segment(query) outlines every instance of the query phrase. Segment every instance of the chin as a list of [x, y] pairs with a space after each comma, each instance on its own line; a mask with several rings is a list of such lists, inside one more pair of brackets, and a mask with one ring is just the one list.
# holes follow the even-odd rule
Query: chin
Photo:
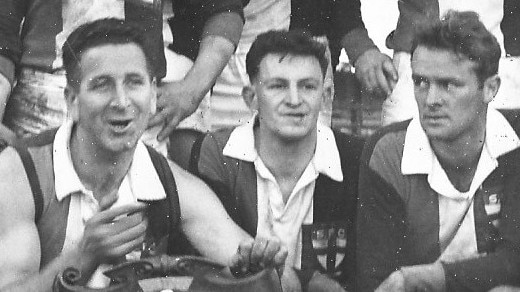
[[453, 140], [453, 137], [457, 135], [453, 133], [442, 129], [431, 129], [429, 130], [425, 130], [427, 137], [431, 140], [441, 140], [448, 141]]
[[281, 129], [279, 132], [279, 136], [286, 140], [290, 141], [299, 140], [303, 139], [310, 135], [311, 131], [308, 129], [300, 128], [296, 128], [290, 127], [292, 128], [285, 129]]
[[135, 149], [136, 146], [138, 142], [138, 139], [133, 138], [129, 139], [128, 138], [126, 139], [114, 139], [110, 141], [107, 141], [107, 143], [104, 143], [105, 149], [114, 154], [118, 154]]

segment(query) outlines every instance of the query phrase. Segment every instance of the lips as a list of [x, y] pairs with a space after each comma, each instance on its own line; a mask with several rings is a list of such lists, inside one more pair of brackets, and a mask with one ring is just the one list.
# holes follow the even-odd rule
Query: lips
[[129, 128], [132, 121], [132, 119], [111, 119], [113, 120], [108, 120], [108, 123], [112, 129], [113, 130], [116, 132], [123, 132]]

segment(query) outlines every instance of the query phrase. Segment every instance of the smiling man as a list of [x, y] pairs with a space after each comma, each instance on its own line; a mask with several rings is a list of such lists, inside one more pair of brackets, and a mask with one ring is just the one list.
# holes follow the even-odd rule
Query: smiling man
[[0, 156], [0, 195], [0, 291], [49, 291], [56, 275], [70, 265], [81, 271], [83, 282], [92, 287], [102, 287], [108, 285], [108, 279], [101, 273], [112, 265], [125, 260], [176, 252], [181, 232], [201, 254], [223, 264], [247, 270], [250, 266], [282, 266], [287, 253], [274, 237], [253, 239], [230, 219], [218, 199], [205, 184], [142, 143], [140, 139], [147, 126], [148, 120], [155, 110], [156, 84], [150, 55], [144, 33], [140, 28], [118, 19], [103, 19], [78, 27], [65, 42], [63, 53], [68, 85], [66, 91], [69, 118], [60, 128], [36, 137], [25, 146], [5, 149]]
[[243, 89], [244, 100], [256, 114], [252, 120], [241, 126], [207, 135], [202, 142], [197, 172], [215, 191], [234, 220], [251, 235], [278, 235], [289, 252], [284, 277], [298, 273], [305, 289], [310, 278], [314, 276], [310, 283], [326, 291], [342, 288], [334, 282], [325, 285], [326, 278], [314, 271], [320, 271], [333, 277], [345, 285], [352, 284], [354, 263], [353, 254], [355, 244], [353, 228], [357, 193], [358, 168], [362, 142], [352, 137], [345, 136], [317, 123], [322, 101], [330, 93], [324, 86], [324, 78], [327, 66], [325, 47], [308, 36], [299, 32], [270, 31], [257, 37], [247, 56], [246, 67], [252, 85]]
[[498, 285], [520, 285], [520, 221], [519, 176], [520, 142], [516, 132], [502, 114], [487, 106], [499, 89], [500, 80], [497, 75], [501, 49], [496, 40], [473, 12], [451, 12], [440, 21], [417, 35], [411, 60], [415, 94], [419, 109], [419, 117], [384, 129], [374, 136], [366, 147], [361, 164], [357, 235], [358, 242], [357, 261], [358, 291], [457, 291], [487, 291]]

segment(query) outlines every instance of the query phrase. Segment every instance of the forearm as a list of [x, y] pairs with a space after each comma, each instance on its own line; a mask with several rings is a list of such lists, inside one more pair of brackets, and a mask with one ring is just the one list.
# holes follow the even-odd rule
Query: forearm
[[351, 64], [355, 64], [358, 58], [365, 52], [370, 49], [378, 50], [377, 46], [374, 43], [370, 38], [367, 31], [364, 27], [359, 27], [354, 29], [353, 29], [347, 34], [342, 37], [341, 42], [342, 47], [344, 48], [349, 58]]
[[4, 75], [0, 74], [0, 121], [2, 121], [4, 116], [6, 106], [9, 96], [11, 92], [11, 85], [9, 81]]
[[52, 287], [56, 276], [69, 267], [73, 267], [80, 271], [82, 277], [79, 283], [86, 283], [91, 275], [97, 267], [93, 262], [82, 258], [75, 252], [70, 252], [61, 255], [46, 266], [38, 273], [28, 275], [23, 279], [0, 288], [0, 290], [4, 292], [27, 291], [52, 291]]
[[[197, 102], [200, 102], [204, 96], [211, 88], [222, 71], [227, 64], [234, 51], [242, 30], [243, 23], [241, 18], [237, 13], [226, 13], [216, 14], [206, 22], [202, 35], [198, 54], [193, 66], [186, 75], [183, 81], [187, 84], [194, 85], [189, 87], [195, 92], [190, 96], [194, 96], [198, 98]], [[226, 25], [226, 29], [221, 27]]]
[[502, 250], [485, 256], [452, 263], [443, 263], [445, 274], [447, 291], [478, 290], [486, 291], [496, 286], [507, 285], [520, 286], [520, 279], [518, 276], [520, 273], [520, 256], [518, 252], [514, 252]]

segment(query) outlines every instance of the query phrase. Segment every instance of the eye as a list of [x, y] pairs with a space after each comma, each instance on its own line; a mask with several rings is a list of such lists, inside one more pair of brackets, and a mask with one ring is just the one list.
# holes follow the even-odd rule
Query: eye
[[420, 77], [415, 77], [414, 75], [413, 80], [414, 86], [420, 89], [423, 89], [428, 87], [429, 86], [429, 82], [424, 78]]
[[453, 90], [457, 87], [458, 87], [458, 84], [454, 82], [450, 81], [443, 81], [445, 82], [441, 82], [440, 85], [444, 90], [448, 91]]
[[304, 84], [303, 88], [306, 90], [315, 90], [317, 89], [317, 85], [316, 85], [312, 83], [307, 83], [305, 84]]
[[267, 86], [268, 89], [275, 90], [283, 89], [285, 88], [285, 84], [281, 83], [282, 82], [278, 82], [276, 83], [272, 83]]
[[108, 88], [110, 86], [110, 82], [109, 79], [105, 78], [95, 78], [97, 79], [93, 79], [89, 84], [89, 89], [96, 90], [100, 90]]
[[126, 83], [131, 86], [139, 86], [144, 84], [145, 83], [144, 78], [136, 76], [135, 77], [131, 77], [127, 79]]

